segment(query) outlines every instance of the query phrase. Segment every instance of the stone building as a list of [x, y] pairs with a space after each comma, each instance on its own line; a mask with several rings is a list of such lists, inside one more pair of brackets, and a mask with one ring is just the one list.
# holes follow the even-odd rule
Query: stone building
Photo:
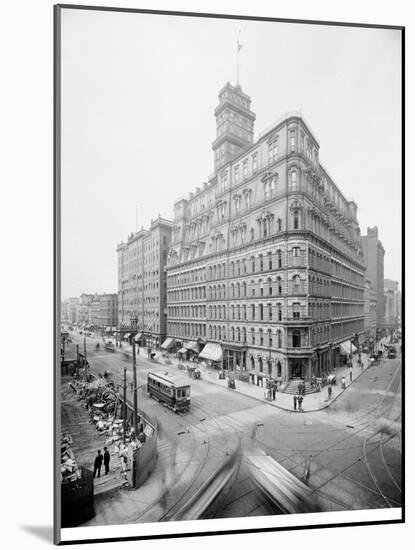
[[82, 293], [79, 299], [79, 302], [77, 316], [77, 324], [84, 327], [90, 323], [89, 317], [90, 303], [94, 296], [93, 294]]
[[376, 309], [377, 301], [377, 296], [376, 289], [374, 288], [370, 279], [366, 277], [365, 282], [364, 302], [365, 324], [365, 332], [364, 334], [366, 342], [369, 342], [369, 339], [376, 339], [376, 330], [377, 308]]
[[377, 309], [376, 320], [377, 330], [380, 331], [384, 326], [385, 309], [384, 294], [384, 259], [385, 251], [383, 246], [378, 237], [378, 228], [376, 226], [372, 228], [368, 227], [366, 236], [362, 236], [362, 244], [366, 269], [366, 275], [371, 281], [373, 286], [376, 290]]
[[301, 115], [293, 112], [270, 126], [254, 141], [254, 114], [251, 110], [251, 100], [240, 87], [227, 83], [219, 93], [219, 103], [215, 110], [217, 133], [213, 146], [215, 171], [201, 187], [175, 203], [172, 238], [167, 267], [168, 336], [180, 346], [197, 352], [212, 364], [239, 371], [240, 377], [262, 385], [264, 376], [280, 377], [285, 381], [297, 378], [309, 378], [335, 365], [350, 347], [350, 338], [364, 331], [364, 307], [365, 269], [356, 204], [346, 199], [319, 160], [319, 142]]
[[398, 289], [399, 283], [395, 281], [388, 279], [384, 279], [384, 289], [385, 311], [385, 327], [391, 329], [397, 327], [400, 323], [400, 294]]
[[130, 234], [126, 243], [122, 242], [117, 246], [118, 264], [118, 333], [121, 338], [130, 340], [134, 336], [141, 345], [159, 346], [166, 337], [167, 330], [166, 307], [166, 280], [165, 267], [171, 239], [172, 222], [159, 216], [156, 220], [152, 220], [149, 230], [142, 229], [135, 233]]
[[87, 307], [88, 311], [88, 326], [96, 327], [105, 330], [109, 327], [116, 327], [118, 318], [118, 294], [109, 294], [105, 293], [103, 294], [94, 294], [88, 301]]

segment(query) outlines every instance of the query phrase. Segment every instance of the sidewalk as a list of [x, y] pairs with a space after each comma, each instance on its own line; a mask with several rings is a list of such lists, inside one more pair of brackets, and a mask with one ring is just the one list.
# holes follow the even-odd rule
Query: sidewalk
[[[220, 386], [231, 392], [233, 391], [257, 400], [277, 408], [292, 412], [298, 412], [293, 410], [293, 395], [280, 392], [276, 393], [275, 401], [270, 401], [265, 399], [266, 388], [246, 382], [235, 380], [236, 387], [235, 390], [228, 389], [227, 384], [227, 379], [220, 381], [218, 371], [209, 367], [205, 367], [188, 361], [183, 361], [181, 364], [185, 367], [189, 365], [196, 366], [202, 371], [201, 380], [197, 380], [189, 379], [195, 384], [206, 382]], [[315, 412], [326, 408], [330, 406], [369, 366], [369, 359], [367, 354], [363, 353], [361, 355], [363, 368], [357, 364], [358, 359], [357, 355], [353, 357], [353, 364], [352, 381], [350, 381], [349, 368], [347, 365], [336, 369], [336, 376], [337, 384], [332, 386], [332, 399], [328, 402], [328, 393], [327, 386], [323, 388], [321, 392], [304, 395], [303, 406], [304, 412]], [[140, 358], [146, 360], [151, 364], [163, 366], [167, 358], [163, 358], [160, 351], [155, 352], [158, 363], [151, 362], [147, 357], [146, 348], [139, 348], [140, 354]], [[132, 357], [132, 348], [129, 344], [124, 344], [122, 349], [117, 348], [117, 351], [128, 354]], [[178, 369], [179, 361], [176, 357], [168, 357], [171, 363], [168, 367], [173, 367]], [[341, 380], [344, 375], [346, 382], [346, 389], [341, 390]]]

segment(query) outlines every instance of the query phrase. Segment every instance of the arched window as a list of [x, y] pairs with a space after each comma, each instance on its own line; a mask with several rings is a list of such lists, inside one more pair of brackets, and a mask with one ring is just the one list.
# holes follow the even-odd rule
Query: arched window
[[263, 290], [264, 292], [263, 286], [263, 282], [261, 278], [259, 281], [260, 296], [263, 296]]
[[282, 369], [280, 361], [278, 361], [277, 364], [277, 377], [280, 378], [282, 374]]
[[277, 268], [282, 268], [282, 253], [280, 249], [278, 249], [277, 252]]
[[255, 238], [255, 232], [254, 228], [251, 228], [250, 231], [250, 239], [252, 242]]
[[277, 331], [277, 348], [281, 348], [282, 346], [282, 332], [279, 328]]
[[240, 329], [238, 326], [236, 331], [237, 335], [237, 341], [240, 342], [241, 338]]
[[292, 190], [296, 190], [297, 184], [297, 172], [294, 168], [291, 173], [291, 178]]
[[262, 357], [259, 357], [258, 362], [259, 368], [259, 372], [263, 372], [263, 362]]
[[259, 307], [260, 316], [260, 320], [263, 320], [263, 304], [260, 304]]
[[277, 304], [277, 319], [278, 321], [282, 321], [282, 306], [281, 304]]
[[246, 329], [244, 326], [242, 329], [242, 342], [245, 343], [246, 343]]
[[254, 370], [255, 370], [255, 361], [253, 356], [252, 355], [250, 359], [251, 363], [251, 369]]
[[277, 282], [277, 294], [280, 295], [282, 294], [282, 281], [281, 277], [277, 277], [276, 284]]
[[251, 328], [251, 344], [255, 344], [255, 329], [253, 328]]
[[220, 341], [222, 336], [221, 332], [221, 328], [219, 325], [218, 330], [218, 338]]
[[234, 341], [235, 341], [235, 328], [233, 327], [231, 327], [231, 340]]
[[238, 281], [237, 286], [237, 297], [240, 298], [240, 284]]
[[251, 317], [254, 321], [255, 317], [255, 304], [251, 304]]
[[268, 346], [271, 347], [272, 347], [273, 343], [272, 338], [272, 333], [271, 329], [268, 329]]
[[243, 297], [246, 297], [247, 292], [246, 294], [247, 287], [246, 282], [243, 282]]
[[271, 376], [272, 374], [272, 363], [270, 359], [268, 359], [267, 363], [268, 371], [268, 375]]
[[216, 341], [217, 337], [217, 330], [216, 326], [214, 326], [213, 331], [213, 337]]
[[299, 294], [301, 289], [301, 281], [299, 275], [294, 275], [292, 279], [292, 285], [293, 293], [295, 294]]
[[268, 310], [268, 318], [271, 322], [272, 318], [272, 304], [270, 303], [267, 304]]
[[294, 229], [298, 229], [299, 227], [299, 214], [298, 210], [294, 210], [293, 215], [293, 227]]
[[295, 347], [301, 347], [301, 334], [299, 330], [294, 330], [292, 334], [292, 346]]
[[259, 343], [262, 347], [264, 343], [263, 333], [263, 329], [261, 327], [259, 330]]
[[268, 293], [271, 297], [272, 293], [272, 281], [270, 277], [267, 279]]
[[212, 327], [210, 326], [209, 325], [208, 330], [209, 339], [212, 339]]

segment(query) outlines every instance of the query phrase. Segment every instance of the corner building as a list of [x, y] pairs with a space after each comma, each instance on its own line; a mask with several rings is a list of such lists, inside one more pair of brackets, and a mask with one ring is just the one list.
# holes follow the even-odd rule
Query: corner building
[[312, 376], [337, 365], [350, 348], [350, 338], [364, 331], [364, 304], [365, 270], [359, 225], [356, 218], [357, 206], [353, 201], [347, 201], [319, 160], [319, 143], [299, 113], [290, 114], [261, 133], [254, 143], [254, 113], [250, 110], [251, 100], [240, 87], [227, 83], [219, 94], [219, 104], [215, 110], [217, 133], [213, 146], [215, 172], [201, 188], [175, 203], [172, 237], [167, 266], [168, 336], [183, 346], [203, 351], [201, 356], [224, 368], [237, 370], [241, 378], [262, 386], [264, 377], [281, 377], [283, 381]]

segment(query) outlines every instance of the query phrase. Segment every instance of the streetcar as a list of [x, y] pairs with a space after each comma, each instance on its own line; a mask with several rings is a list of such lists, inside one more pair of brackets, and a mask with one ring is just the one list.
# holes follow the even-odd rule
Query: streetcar
[[175, 412], [180, 412], [189, 410], [190, 406], [190, 385], [187, 380], [183, 376], [170, 374], [167, 372], [158, 371], [148, 372], [147, 379], [147, 391], [150, 397], [152, 397], [161, 402], [164, 403]]

